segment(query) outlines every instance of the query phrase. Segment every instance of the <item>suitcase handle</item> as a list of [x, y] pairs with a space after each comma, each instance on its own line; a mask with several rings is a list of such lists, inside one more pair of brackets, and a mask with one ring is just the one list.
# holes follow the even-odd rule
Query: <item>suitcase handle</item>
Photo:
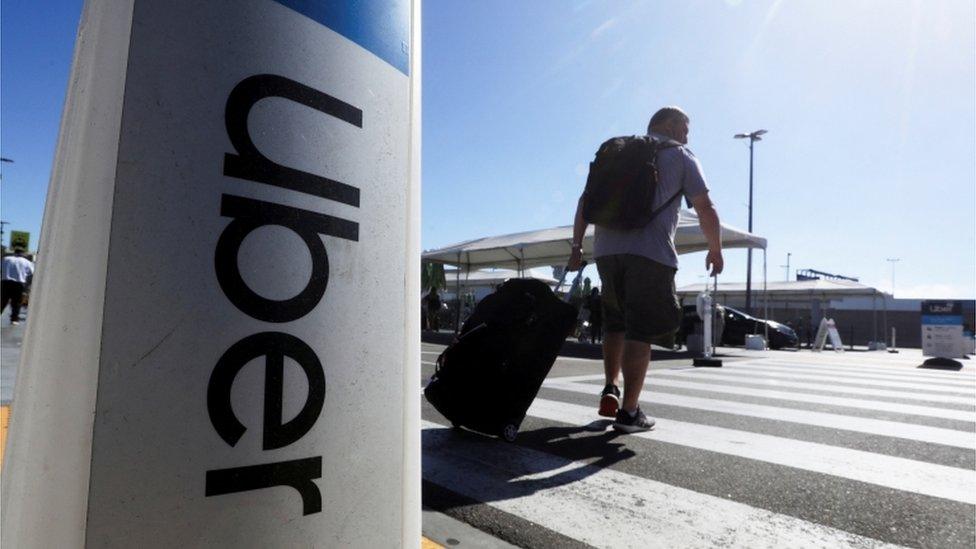
[[[569, 291], [566, 295], [565, 301], [569, 303], [574, 292], [582, 283], [583, 272], [588, 263], [584, 259], [580, 264], [579, 268], [574, 278]], [[562, 286], [568, 273], [568, 269], [564, 269], [561, 277], [555, 288], [554, 293], [557, 293]]]

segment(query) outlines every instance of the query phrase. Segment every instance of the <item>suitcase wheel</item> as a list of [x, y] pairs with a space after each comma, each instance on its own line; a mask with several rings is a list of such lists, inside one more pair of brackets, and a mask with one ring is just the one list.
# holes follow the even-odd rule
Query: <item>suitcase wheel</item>
[[502, 431], [502, 436], [504, 440], [511, 443], [515, 441], [518, 433], [518, 427], [513, 424], [506, 424]]

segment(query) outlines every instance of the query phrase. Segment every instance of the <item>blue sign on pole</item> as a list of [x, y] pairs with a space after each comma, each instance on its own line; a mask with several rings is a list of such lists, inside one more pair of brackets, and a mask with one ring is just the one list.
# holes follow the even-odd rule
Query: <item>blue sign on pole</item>
[[922, 347], [924, 356], [948, 358], [955, 358], [964, 356], [965, 352], [963, 329], [962, 303], [958, 301], [926, 300], [921, 303]]

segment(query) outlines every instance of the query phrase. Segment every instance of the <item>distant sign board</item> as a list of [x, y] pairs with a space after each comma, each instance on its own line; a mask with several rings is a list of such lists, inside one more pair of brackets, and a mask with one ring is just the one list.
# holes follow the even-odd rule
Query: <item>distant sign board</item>
[[823, 350], [827, 341], [828, 336], [834, 351], [839, 352], [843, 352], [843, 344], [833, 319], [822, 318], [815, 338], [815, 342], [813, 347], [813, 351], [818, 352]]
[[957, 358], [965, 355], [965, 340], [963, 336], [963, 326], [962, 303], [958, 301], [942, 301], [924, 300], [921, 305], [922, 350], [924, 356], [948, 358]]
[[29, 250], [30, 233], [23, 231], [11, 231], [10, 244], [10, 248], [15, 248], [20, 247], [25, 250]]

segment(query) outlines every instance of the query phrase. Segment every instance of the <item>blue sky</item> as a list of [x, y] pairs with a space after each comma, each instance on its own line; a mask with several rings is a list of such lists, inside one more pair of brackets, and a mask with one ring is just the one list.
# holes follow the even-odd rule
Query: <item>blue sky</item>
[[[642, 132], [652, 111], [668, 103], [682, 106], [692, 117], [690, 146], [701, 161], [722, 221], [741, 227], [747, 226], [748, 146], [731, 135], [764, 127], [770, 133], [756, 145], [754, 229], [769, 240], [768, 265], [770, 280], [782, 280], [787, 253], [792, 253], [791, 266], [845, 274], [890, 291], [892, 266], [885, 258], [897, 258], [894, 289], [898, 297], [976, 297], [976, 41], [971, 0], [802, 1], [798, 0], [595, 1], [537, 0], [532, 2], [427, 0], [424, 5], [423, 72], [423, 248], [437, 247], [465, 239], [571, 223], [587, 165], [599, 143], [609, 136]], [[2, 15], [2, 155], [16, 161], [2, 166], [2, 216], [9, 229], [30, 231], [36, 243], [81, 2], [64, 0], [43, 3], [10, 0], [3, 2]], [[703, 255], [682, 255], [678, 284], [701, 281]], [[722, 281], [744, 281], [746, 253], [729, 249]], [[761, 254], [755, 254], [754, 279], [761, 276]]]

